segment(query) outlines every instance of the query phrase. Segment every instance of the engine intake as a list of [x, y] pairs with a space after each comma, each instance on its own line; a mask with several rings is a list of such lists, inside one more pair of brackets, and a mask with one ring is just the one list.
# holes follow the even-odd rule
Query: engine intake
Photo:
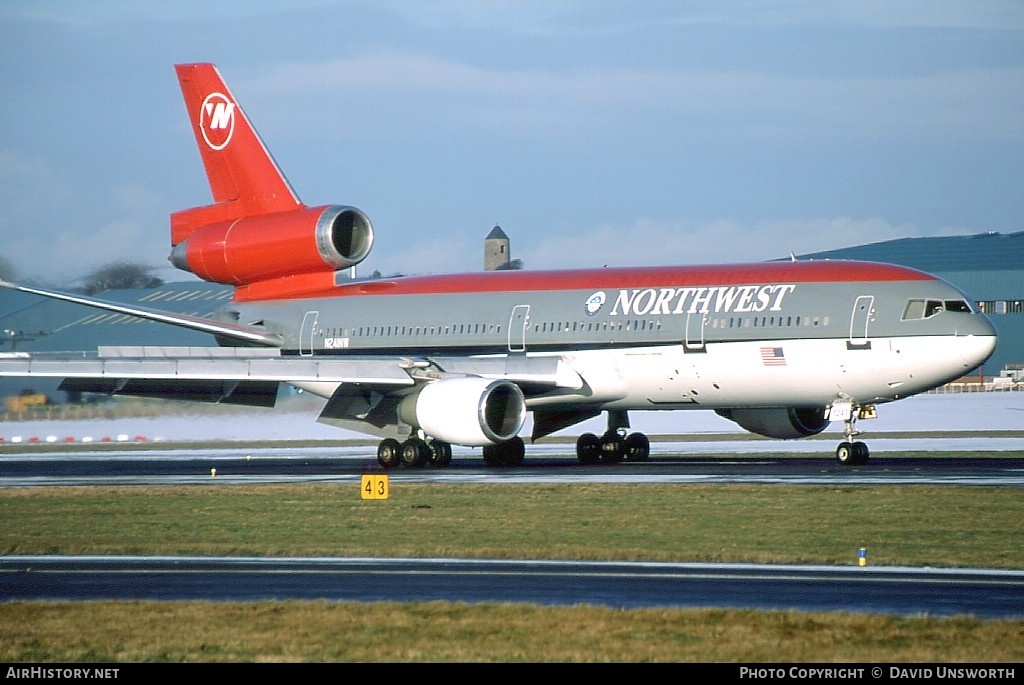
[[756, 408], [720, 409], [715, 411], [721, 416], [733, 421], [749, 432], [771, 438], [788, 439], [806, 437], [820, 433], [830, 424], [822, 407], [780, 407], [778, 408]]
[[434, 380], [424, 386], [419, 392], [404, 399], [398, 407], [399, 418], [406, 423], [422, 430], [431, 437], [464, 446], [482, 446], [504, 442], [516, 436], [524, 423], [526, 414], [525, 398], [519, 387], [510, 381], [486, 379], [475, 377]]
[[373, 243], [373, 229], [370, 220], [361, 210], [346, 206], [323, 206], [248, 217], [201, 226], [174, 246], [169, 259], [176, 267], [193, 273], [204, 280], [232, 285], [242, 285], [287, 276], [344, 269], [359, 263], [368, 255]]

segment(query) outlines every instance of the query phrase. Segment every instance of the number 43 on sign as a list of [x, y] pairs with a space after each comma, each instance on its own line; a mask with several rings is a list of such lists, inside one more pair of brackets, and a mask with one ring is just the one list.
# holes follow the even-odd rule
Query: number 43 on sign
[[388, 499], [389, 495], [389, 490], [388, 475], [374, 474], [376, 475], [363, 475], [361, 479], [361, 498], [373, 500]]

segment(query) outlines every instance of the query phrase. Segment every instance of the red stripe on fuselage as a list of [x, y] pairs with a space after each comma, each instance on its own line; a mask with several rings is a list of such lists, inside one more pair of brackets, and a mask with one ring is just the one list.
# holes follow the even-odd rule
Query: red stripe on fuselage
[[296, 276], [239, 287], [233, 299], [238, 302], [349, 296], [458, 294], [525, 291], [589, 290], [617, 288], [720, 286], [771, 283], [916, 281], [935, 280], [930, 274], [901, 266], [869, 262], [839, 261], [775, 262], [723, 265], [635, 267], [547, 271], [494, 271], [406, 277], [334, 284], [334, 273], [310, 274], [306, 277]]

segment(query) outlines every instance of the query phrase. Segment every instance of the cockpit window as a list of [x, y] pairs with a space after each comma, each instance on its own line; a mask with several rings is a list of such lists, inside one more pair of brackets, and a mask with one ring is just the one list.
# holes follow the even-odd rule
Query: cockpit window
[[923, 300], [912, 299], [908, 301], [901, 320], [915, 320], [924, 318], [924, 309], [925, 301]]
[[968, 303], [964, 300], [948, 300], [944, 301], [938, 300], [912, 299], [908, 301], [901, 320], [915, 320], [926, 319], [931, 317], [942, 311], [970, 313], [971, 309]]
[[971, 309], [966, 300], [946, 300], [944, 304], [946, 311], [957, 312], [970, 313]]

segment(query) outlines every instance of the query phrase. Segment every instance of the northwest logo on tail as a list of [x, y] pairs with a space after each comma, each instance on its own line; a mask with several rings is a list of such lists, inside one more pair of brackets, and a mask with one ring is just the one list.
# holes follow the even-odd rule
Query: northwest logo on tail
[[205, 98], [200, 109], [199, 118], [199, 126], [205, 141], [212, 150], [221, 150], [230, 142], [234, 129], [236, 104], [220, 93], [212, 93]]

